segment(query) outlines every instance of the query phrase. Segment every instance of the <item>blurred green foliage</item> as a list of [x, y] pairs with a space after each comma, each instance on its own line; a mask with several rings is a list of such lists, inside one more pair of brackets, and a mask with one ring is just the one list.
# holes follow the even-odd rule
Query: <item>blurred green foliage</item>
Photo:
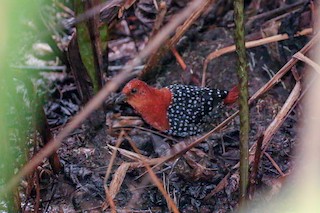
[[[35, 103], [33, 98], [34, 90], [31, 78], [30, 71], [13, 69], [13, 66], [24, 60], [23, 55], [25, 51], [31, 48], [33, 41], [38, 38], [31, 29], [35, 29], [36, 16], [39, 10], [39, 2], [35, 0], [11, 1], [13, 0], [1, 0], [0, 7], [0, 25], [1, 29], [0, 38], [0, 187], [4, 186], [7, 181], [15, 174], [25, 161], [28, 155], [28, 144], [30, 140], [29, 134], [32, 129], [32, 112], [35, 108]], [[17, 190], [16, 188], [10, 195], [0, 195], [1, 198], [5, 198], [5, 200], [1, 200], [0, 206], [0, 210], [5, 211], [12, 212], [16, 211], [19, 207], [17, 207], [18, 202], [14, 200]]]

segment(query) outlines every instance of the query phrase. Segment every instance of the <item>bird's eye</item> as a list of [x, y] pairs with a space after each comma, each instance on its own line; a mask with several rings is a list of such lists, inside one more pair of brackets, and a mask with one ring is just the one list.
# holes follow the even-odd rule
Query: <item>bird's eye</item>
[[131, 91], [132, 95], [133, 94], [137, 93], [138, 90], [135, 88], [134, 87]]

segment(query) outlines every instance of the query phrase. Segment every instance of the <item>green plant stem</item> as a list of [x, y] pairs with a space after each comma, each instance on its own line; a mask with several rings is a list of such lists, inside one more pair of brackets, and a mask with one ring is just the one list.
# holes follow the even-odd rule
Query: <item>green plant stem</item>
[[247, 63], [245, 45], [244, 19], [244, 0], [234, 0], [234, 10], [235, 32], [235, 38], [236, 50], [238, 57], [238, 65], [237, 70], [238, 74], [240, 95], [239, 94], [240, 126], [240, 207], [244, 207], [245, 201], [247, 196], [249, 165], [248, 156], [249, 158], [249, 147], [248, 143], [249, 137], [249, 117], [248, 94], [248, 80]]

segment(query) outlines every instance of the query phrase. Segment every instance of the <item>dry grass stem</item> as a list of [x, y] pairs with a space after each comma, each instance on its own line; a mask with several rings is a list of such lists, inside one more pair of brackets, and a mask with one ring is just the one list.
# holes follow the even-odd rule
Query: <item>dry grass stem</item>
[[176, 48], [174, 47], [172, 47], [171, 50], [177, 61], [182, 69], [182, 70], [186, 70], [187, 66], [184, 61], [180, 54], [178, 52]]
[[281, 176], [285, 176], [285, 175], [282, 171], [280, 167], [278, 165], [273, 159], [267, 152], [264, 152], [264, 154], [269, 160], [279, 173]]
[[316, 71], [320, 74], [320, 65], [316, 63], [312, 60], [307, 57], [301, 53], [299, 52], [298, 52], [292, 57], [294, 57], [304, 62], [312, 67]]

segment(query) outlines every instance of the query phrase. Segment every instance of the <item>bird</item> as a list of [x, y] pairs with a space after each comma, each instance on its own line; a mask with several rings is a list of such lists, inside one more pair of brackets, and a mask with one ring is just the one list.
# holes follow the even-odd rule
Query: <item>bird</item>
[[124, 86], [116, 102], [126, 102], [133, 107], [138, 114], [140, 114], [144, 121], [157, 130], [172, 136], [185, 137], [201, 134], [210, 128], [212, 121], [218, 117], [223, 107], [234, 103], [238, 100], [239, 92], [237, 85], [229, 91], [189, 85], [177, 84], [170, 85], [159, 89], [148, 85], [147, 83], [138, 79], [133, 79]]

